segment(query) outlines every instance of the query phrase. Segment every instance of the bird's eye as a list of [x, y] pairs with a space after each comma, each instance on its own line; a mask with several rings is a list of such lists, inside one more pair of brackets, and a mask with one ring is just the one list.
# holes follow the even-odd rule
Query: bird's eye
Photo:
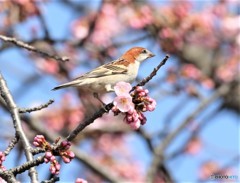
[[145, 50], [145, 49], [141, 52], [145, 54], [148, 52]]

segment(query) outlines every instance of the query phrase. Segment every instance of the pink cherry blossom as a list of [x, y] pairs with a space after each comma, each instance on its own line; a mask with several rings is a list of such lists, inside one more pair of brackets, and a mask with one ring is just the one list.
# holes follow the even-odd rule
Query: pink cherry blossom
[[129, 83], [123, 82], [118, 82], [114, 87], [115, 92], [117, 96], [129, 95], [129, 93], [132, 88], [132, 87]]
[[124, 96], [119, 96], [115, 98], [113, 103], [115, 107], [116, 106], [121, 112], [126, 112], [130, 110], [134, 109], [134, 105], [132, 101], [132, 97], [130, 95], [126, 96], [128, 95]]
[[47, 163], [52, 160], [53, 160], [52, 156], [53, 157], [55, 158], [50, 151], [47, 151], [45, 154], [44, 160], [46, 164]]

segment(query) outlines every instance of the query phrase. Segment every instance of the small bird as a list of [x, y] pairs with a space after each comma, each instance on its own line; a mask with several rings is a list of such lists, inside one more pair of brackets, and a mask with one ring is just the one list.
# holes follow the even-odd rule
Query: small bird
[[101, 101], [99, 98], [99, 94], [101, 94], [114, 91], [113, 86], [114, 88], [115, 84], [121, 81], [132, 83], [136, 79], [138, 72], [140, 64], [145, 60], [151, 57], [156, 56], [153, 53], [146, 49], [141, 47], [133, 47], [122, 55], [119, 59], [113, 61], [106, 64], [100, 66], [78, 77], [71, 81], [53, 88], [52, 90], [56, 90], [68, 87], [80, 87], [84, 90], [93, 93], [94, 97]]

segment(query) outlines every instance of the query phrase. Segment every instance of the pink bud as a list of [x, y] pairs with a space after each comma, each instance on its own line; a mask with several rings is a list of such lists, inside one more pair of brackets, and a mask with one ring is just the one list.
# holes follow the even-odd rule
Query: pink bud
[[148, 111], [147, 110], [147, 107], [145, 106], [144, 105], [141, 111], [144, 112]]
[[152, 111], [156, 108], [152, 105], [148, 105], [147, 108], [148, 111]]
[[53, 166], [51, 166], [50, 169], [51, 173], [54, 174], [56, 173], [56, 168]]
[[71, 161], [68, 157], [64, 156], [62, 156], [62, 158], [65, 163], [69, 163]]
[[44, 162], [47, 163], [50, 161], [48, 158], [44, 158]]
[[40, 145], [38, 142], [34, 141], [33, 144], [35, 147], [39, 147]]
[[52, 153], [48, 151], [45, 153], [45, 157], [47, 158], [51, 158], [52, 157]]
[[130, 115], [127, 116], [127, 121], [130, 122], [133, 120], [133, 117]]
[[68, 156], [73, 159], [75, 156], [75, 154], [71, 151], [69, 151]]
[[135, 122], [130, 123], [130, 127], [135, 130], [138, 129], [141, 125], [140, 120], [138, 120]]
[[140, 113], [139, 115], [139, 119], [141, 123], [141, 125], [144, 125], [145, 124], [147, 120], [143, 113]]
[[56, 159], [55, 156], [51, 156], [50, 159], [51, 163], [52, 162]]
[[61, 167], [61, 166], [58, 162], [55, 166], [56, 170], [59, 171]]
[[62, 147], [66, 146], [67, 144], [68, 146], [68, 141], [62, 141], [61, 144]]
[[69, 141], [62, 141], [61, 143], [61, 147], [67, 150], [68, 149], [70, 148], [71, 144]]

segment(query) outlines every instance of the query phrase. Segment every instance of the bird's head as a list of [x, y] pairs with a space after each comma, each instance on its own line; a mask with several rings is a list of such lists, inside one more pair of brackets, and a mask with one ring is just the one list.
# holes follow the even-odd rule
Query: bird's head
[[130, 62], [134, 62], [136, 61], [141, 63], [142, 62], [147, 59], [156, 56], [153, 53], [145, 48], [141, 47], [134, 47], [132, 48], [125, 53], [122, 57], [123, 58], [130, 61]]

